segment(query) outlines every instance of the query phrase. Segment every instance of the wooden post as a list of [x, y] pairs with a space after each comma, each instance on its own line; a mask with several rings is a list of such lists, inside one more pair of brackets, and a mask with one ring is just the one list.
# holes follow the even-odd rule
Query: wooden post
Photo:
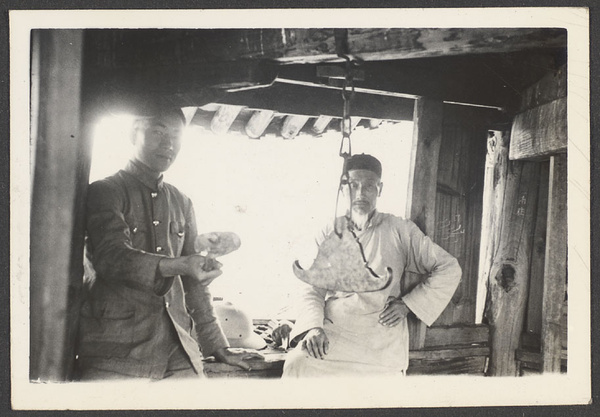
[[68, 315], [70, 298], [69, 289], [73, 252], [72, 239], [75, 214], [77, 159], [77, 153], [80, 137], [80, 107], [83, 34], [82, 30], [45, 30], [34, 32], [33, 42], [39, 42], [39, 77], [32, 80], [38, 84], [39, 98], [37, 125], [36, 152], [32, 198], [30, 240], [31, 262], [30, 288], [31, 316], [30, 379], [35, 380], [46, 380], [61, 381], [67, 378], [72, 348], [69, 338], [70, 333]]
[[[490, 324], [492, 347], [489, 370], [491, 375], [500, 376], [517, 376], [517, 367], [515, 357], [523, 327], [529, 283], [530, 261], [539, 185], [540, 166], [537, 162], [511, 161], [508, 164], [504, 202], [502, 209], [501, 223], [496, 226], [500, 228], [500, 238], [489, 276], [489, 308], [486, 314]], [[501, 210], [498, 206], [494, 210]]]
[[550, 170], [547, 227], [547, 240], [544, 273], [544, 280], [541, 348], [543, 367], [543, 372], [560, 372], [562, 347], [561, 340], [561, 330], [562, 308], [565, 297], [567, 265], [567, 161], [566, 154], [552, 156], [550, 163]]
[[[406, 213], [406, 217], [414, 221], [425, 234], [432, 235], [435, 221], [435, 204], [437, 185], [437, 177], [439, 153], [442, 136], [443, 102], [425, 98], [421, 98], [415, 101], [413, 137], [413, 141]], [[426, 325], [419, 321], [409, 320], [410, 344], [410, 349], [419, 349], [423, 347], [425, 342]], [[421, 281], [422, 277], [418, 274], [406, 273], [402, 285], [402, 293], [407, 293]]]
[[488, 150], [485, 175], [484, 196], [484, 209], [481, 236], [481, 254], [479, 266], [479, 280], [477, 286], [476, 313], [475, 323], [481, 323], [484, 313], [490, 272], [499, 242], [499, 238], [502, 210], [504, 201], [508, 163], [508, 154], [509, 136], [508, 132], [496, 131], [493, 136], [488, 138]]

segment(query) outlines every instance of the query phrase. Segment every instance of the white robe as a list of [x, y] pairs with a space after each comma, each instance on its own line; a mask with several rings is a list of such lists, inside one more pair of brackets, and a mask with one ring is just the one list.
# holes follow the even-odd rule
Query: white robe
[[[404, 374], [408, 366], [409, 346], [407, 320], [402, 320], [397, 326], [389, 327], [381, 325], [378, 321], [389, 297], [399, 297], [401, 293], [401, 279], [405, 271], [430, 275], [407, 294], [402, 295], [403, 300], [413, 313], [427, 325], [431, 325], [442, 312], [450, 300], [460, 282], [461, 270], [457, 260], [423, 234], [413, 222], [390, 214], [376, 212], [363, 230], [357, 234], [369, 266], [379, 275], [383, 275], [387, 266], [393, 269], [393, 279], [389, 286], [379, 291], [361, 293], [324, 290], [307, 285], [299, 301], [298, 316], [290, 338], [295, 341], [312, 328], [322, 327], [329, 340], [329, 351], [323, 360], [310, 357], [300, 342], [296, 348], [287, 355], [283, 377], [359, 375], [372, 374]], [[331, 231], [329, 226], [323, 233], [317, 243], [321, 243]]]

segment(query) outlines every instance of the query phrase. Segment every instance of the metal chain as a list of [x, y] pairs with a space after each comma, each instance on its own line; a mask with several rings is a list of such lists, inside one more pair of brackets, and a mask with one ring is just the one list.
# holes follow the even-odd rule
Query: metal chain
[[351, 155], [351, 141], [350, 137], [352, 128], [350, 115], [351, 109], [351, 101], [355, 95], [354, 82], [353, 61], [347, 56], [345, 56], [346, 62], [346, 69], [344, 83], [342, 93], [343, 103], [343, 115], [341, 128], [342, 132], [342, 140], [339, 155], [347, 160]]
[[[339, 153], [339, 155], [344, 159], [342, 173], [340, 179], [339, 187], [336, 199], [336, 212], [334, 217], [338, 216], [339, 198], [343, 191], [343, 187], [348, 185], [349, 181], [347, 163], [352, 154], [351, 149], [351, 132], [352, 128], [351, 123], [351, 102], [355, 94], [354, 83], [354, 67], [355, 63], [347, 54], [342, 57], [346, 59], [345, 76], [342, 93], [343, 103], [343, 114], [341, 126], [342, 136]], [[334, 230], [340, 238], [343, 232], [338, 229], [338, 221], [334, 222]], [[352, 205], [351, 195], [348, 191], [348, 195], [349, 209]]]

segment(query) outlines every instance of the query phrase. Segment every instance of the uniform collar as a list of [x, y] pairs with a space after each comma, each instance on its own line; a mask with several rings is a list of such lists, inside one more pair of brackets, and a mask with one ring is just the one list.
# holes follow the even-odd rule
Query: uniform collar
[[150, 170], [147, 166], [140, 162], [136, 160], [132, 159], [127, 164], [124, 169], [125, 172], [129, 173], [145, 185], [152, 190], [156, 191], [162, 189], [163, 183], [163, 177], [162, 173], [157, 179], [155, 176], [154, 172]]

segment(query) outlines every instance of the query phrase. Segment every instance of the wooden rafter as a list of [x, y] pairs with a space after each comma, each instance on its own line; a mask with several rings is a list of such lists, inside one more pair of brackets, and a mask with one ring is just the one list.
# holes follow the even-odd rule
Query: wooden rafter
[[322, 134], [327, 128], [333, 118], [329, 116], [319, 116], [314, 122], [312, 128], [311, 127], [312, 132], [318, 135]]
[[248, 136], [255, 139], [260, 138], [272, 120], [274, 116], [275, 112], [269, 110], [255, 111], [246, 125], [245, 131]]
[[212, 118], [210, 127], [212, 132], [216, 134], [225, 134], [229, 129], [240, 112], [244, 106], [224, 106], [219, 107]]
[[310, 117], [307, 116], [287, 116], [284, 121], [282, 127], [281, 132], [281, 136], [285, 139], [291, 139], [295, 138], [306, 123]]

